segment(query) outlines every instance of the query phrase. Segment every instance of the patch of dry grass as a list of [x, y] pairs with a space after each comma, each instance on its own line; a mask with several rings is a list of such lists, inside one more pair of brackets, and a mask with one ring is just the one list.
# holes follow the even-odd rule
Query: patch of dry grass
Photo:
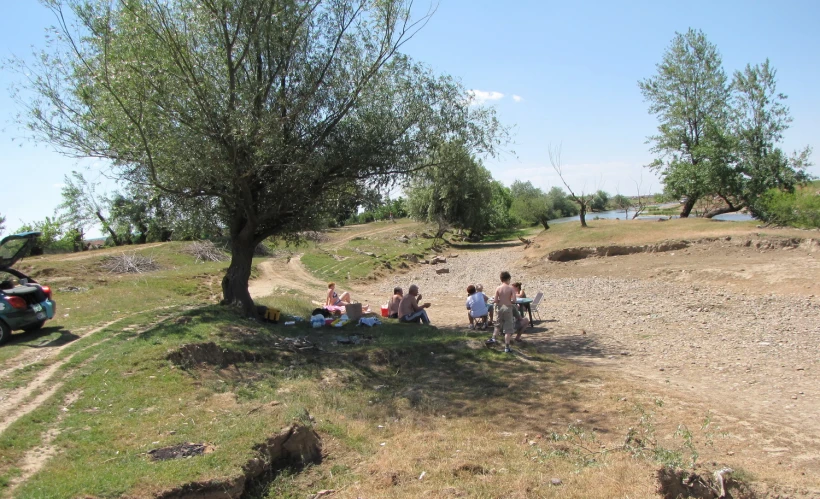
[[551, 251], [565, 248], [610, 245], [637, 245], [650, 244], [668, 240], [692, 240], [711, 237], [721, 237], [730, 236], [734, 238], [747, 237], [763, 238], [770, 237], [794, 237], [798, 238], [817, 237], [818, 233], [799, 229], [757, 228], [760, 222], [756, 221], [740, 222], [725, 222], [696, 218], [674, 219], [663, 222], [644, 220], [598, 220], [588, 221], [588, 228], [582, 228], [579, 223], [565, 223], [552, 225], [550, 230], [539, 233], [535, 238], [535, 243], [527, 252], [528, 257], [544, 256]]

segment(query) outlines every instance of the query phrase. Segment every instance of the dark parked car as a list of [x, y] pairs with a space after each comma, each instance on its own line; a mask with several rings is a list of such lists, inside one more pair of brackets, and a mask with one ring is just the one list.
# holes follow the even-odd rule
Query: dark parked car
[[35, 331], [42, 328], [46, 321], [53, 318], [56, 312], [56, 304], [52, 297], [52, 290], [47, 286], [41, 285], [31, 278], [11, 267], [20, 259], [27, 255], [40, 233], [35, 231], [7, 236], [0, 241], [0, 344], [4, 343], [10, 339], [13, 330]]

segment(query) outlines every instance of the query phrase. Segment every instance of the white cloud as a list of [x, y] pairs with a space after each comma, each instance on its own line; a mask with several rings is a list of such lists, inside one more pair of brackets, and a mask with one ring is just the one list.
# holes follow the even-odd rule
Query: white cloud
[[518, 95], [514, 94], [513, 93], [512, 98], [516, 103], [518, 103], [524, 101], [524, 98]]
[[474, 104], [481, 105], [489, 101], [496, 101], [501, 99], [505, 96], [503, 93], [495, 91], [485, 91], [473, 89], [474, 90], [468, 90], [468, 94], [470, 94]]

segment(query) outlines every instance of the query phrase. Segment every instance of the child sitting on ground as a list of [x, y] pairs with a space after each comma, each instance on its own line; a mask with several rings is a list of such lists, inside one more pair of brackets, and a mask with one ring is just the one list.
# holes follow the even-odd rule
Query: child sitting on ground
[[468, 297], [466, 301], [466, 307], [468, 311], [469, 329], [476, 329], [476, 322], [480, 321], [482, 330], [486, 328], [488, 311], [485, 296], [481, 293], [477, 293], [475, 285], [469, 285], [467, 288]]

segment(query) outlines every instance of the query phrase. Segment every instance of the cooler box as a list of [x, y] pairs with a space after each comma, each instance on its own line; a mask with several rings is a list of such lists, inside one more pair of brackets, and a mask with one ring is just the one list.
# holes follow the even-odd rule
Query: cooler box
[[385, 304], [381, 306], [381, 316], [384, 317], [388, 317], [388, 306], [389, 305]]

